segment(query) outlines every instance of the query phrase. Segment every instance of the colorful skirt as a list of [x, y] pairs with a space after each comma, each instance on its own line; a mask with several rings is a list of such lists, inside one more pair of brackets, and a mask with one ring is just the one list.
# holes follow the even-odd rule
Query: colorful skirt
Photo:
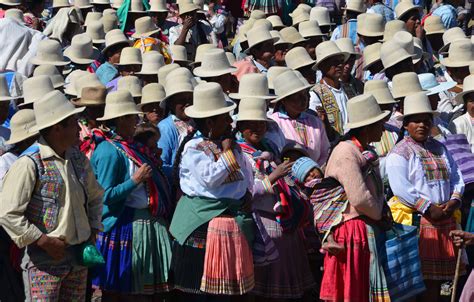
[[203, 274], [200, 289], [204, 292], [219, 295], [242, 295], [250, 291], [254, 286], [254, 269], [252, 253], [249, 243], [237, 224], [233, 217], [216, 217], [211, 220], [208, 227], [206, 248]]
[[103, 290], [121, 293], [150, 295], [169, 291], [170, 287], [167, 282], [171, 260], [171, 244], [166, 224], [163, 219], [151, 216], [148, 209], [141, 209], [125, 208], [123, 212], [112, 229], [108, 232], [99, 234], [97, 241], [97, 247], [106, 261], [105, 265], [94, 269], [94, 276], [93, 285]]
[[266, 13], [264, 14], [273, 14], [277, 13], [279, 8], [278, 5], [278, 1], [276, 0], [247, 0], [247, 8], [246, 10], [250, 12], [254, 10], [260, 10], [264, 12]]
[[314, 278], [310, 269], [305, 246], [299, 231], [283, 233], [281, 227], [274, 217], [274, 215], [270, 215], [259, 211], [264, 226], [270, 236], [273, 240], [277, 248], [279, 255], [278, 261], [265, 266], [255, 267], [255, 286], [252, 293], [258, 296], [277, 299], [298, 299], [302, 297], [304, 293], [315, 286]]
[[320, 299], [330, 301], [341, 301], [362, 302], [369, 301], [370, 283], [369, 271], [370, 269], [370, 252], [366, 225], [363, 220], [356, 218], [343, 223], [333, 230], [333, 239], [340, 244], [344, 245], [345, 250], [337, 255], [326, 254], [324, 262], [324, 271], [320, 295]]
[[456, 255], [454, 246], [449, 236], [449, 232], [456, 229], [456, 224], [454, 218], [450, 218], [440, 221], [434, 222], [422, 217], [420, 223], [419, 246], [419, 250], [422, 270], [424, 279], [429, 280], [450, 280], [455, 276], [456, 260]]

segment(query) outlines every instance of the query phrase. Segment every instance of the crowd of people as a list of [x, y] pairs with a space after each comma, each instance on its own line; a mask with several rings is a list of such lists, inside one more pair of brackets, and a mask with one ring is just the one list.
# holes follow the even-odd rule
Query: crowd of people
[[441, 0], [436, 2], [363, 0], [242, 0], [114, 0], [0, 0], [0, 297], [0, 301], [282, 301], [442, 301], [452, 295], [452, 301], [474, 301], [474, 250], [465, 245], [474, 244], [474, 60], [471, 1]]

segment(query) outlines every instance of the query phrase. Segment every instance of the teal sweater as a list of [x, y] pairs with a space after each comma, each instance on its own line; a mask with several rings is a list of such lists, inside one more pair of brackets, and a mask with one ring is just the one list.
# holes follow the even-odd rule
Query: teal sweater
[[102, 216], [104, 228], [104, 232], [110, 231], [123, 211], [126, 198], [138, 185], [130, 178], [129, 171], [129, 161], [126, 156], [116, 149], [111, 143], [104, 141], [98, 145], [91, 159], [91, 164], [97, 180], [104, 190], [103, 201], [103, 212]]

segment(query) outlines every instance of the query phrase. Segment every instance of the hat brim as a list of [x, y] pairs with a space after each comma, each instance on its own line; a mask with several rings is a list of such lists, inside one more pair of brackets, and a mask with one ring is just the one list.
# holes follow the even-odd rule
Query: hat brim
[[161, 31], [161, 29], [157, 28], [157, 29], [147, 32], [146, 32], [142, 34], [134, 33], [131, 37], [135, 39], [138, 39], [142, 37], [148, 37], [152, 35]]
[[76, 6], [74, 7], [81, 9], [85, 9], [92, 8], [95, 6], [91, 5], [87, 5], [83, 6], [79, 6], [81, 7]]
[[63, 87], [65, 84], [65, 82], [53, 82], [53, 88], [57, 89]]
[[371, 37], [382, 37], [382, 40], [379, 41], [384, 41], [383, 37], [384, 33], [385, 32], [368, 32], [361, 30], [357, 30], [357, 34], [362, 35], [360, 36]]
[[367, 70], [373, 65], [379, 62], [381, 62], [381, 59], [376, 59], [378, 60], [373, 60], [375, 61], [369, 63], [365, 65], [364, 64], [363, 70]]
[[[12, 133], [9, 140], [5, 141], [5, 144], [10, 145], [12, 145], [21, 142], [37, 135], [39, 135], [39, 132], [37, 131], [32, 131], [32, 133], [25, 134], [21, 135], [15, 135], [15, 133], [13, 131]], [[29, 130], [31, 131], [33, 128], [33, 127]]]
[[309, 84], [308, 84], [290, 91], [280, 96], [279, 96], [275, 99], [269, 102], [272, 103], [276, 103], [289, 96], [304, 90], [312, 88], [315, 85]]
[[404, 118], [410, 116], [420, 114], [432, 114], [434, 118], [440, 115], [440, 113], [436, 111], [424, 111], [422, 112], [418, 112], [407, 114], [401, 115], [396, 117], [395, 119], [399, 121], [403, 121]]
[[384, 68], [379, 72], [385, 72], [387, 68], [390, 68], [399, 63], [409, 58], [412, 58], [416, 55], [412, 55], [408, 54], [406, 55], [405, 55], [400, 58], [395, 62], [394, 62], [387, 66], [383, 66]]
[[149, 12], [162, 13], [166, 13], [164, 12], [168, 13], [170, 11], [167, 9], [159, 9], [155, 10], [151, 9], [147, 11]]
[[305, 35], [304, 35], [300, 33], [303, 37], [303, 38], [308, 39], [315, 37], [322, 37], [327, 36], [327, 34], [321, 33], [313, 33]]
[[263, 121], [268, 122], [273, 121], [267, 117], [246, 117], [240, 118], [238, 115], [236, 121], [236, 122], [245, 121]]
[[458, 93], [455, 97], [456, 106], [457, 105], [459, 105], [464, 103], [464, 96], [470, 93], [473, 93], [474, 91], [474, 89], [472, 89], [470, 90], [465, 91]]
[[71, 63], [71, 61], [45, 61], [37, 57], [33, 57], [30, 61], [31, 64], [36, 65], [45, 65], [47, 64], [57, 66], [65, 66]]
[[151, 104], [161, 104], [164, 100], [166, 98], [164, 98], [160, 100], [159, 99], [157, 100], [148, 101], [145, 103], [141, 103], [137, 105], [137, 107], [140, 111], [144, 112], [143, 109], [144, 106]]
[[382, 113], [374, 117], [367, 119], [363, 121], [352, 123], [348, 122], [345, 126], [345, 129], [353, 129], [362, 127], [370, 125], [378, 122], [388, 117], [391, 113], [391, 112], [387, 110], [383, 110]]
[[349, 53], [345, 52], [340, 52], [338, 53], [334, 53], [320, 59], [316, 61], [312, 69], [315, 70], [317, 70], [318, 69], [320, 64], [326, 60], [330, 58], [332, 58], [336, 56], [344, 56], [344, 61], [346, 61], [349, 59], [350, 55]]
[[[117, 118], [128, 115], [136, 115], [144, 113], [138, 110], [134, 110], [134, 111], [131, 110], [129, 111], [120, 112], [119, 114], [115, 114], [110, 116], [104, 115], [103, 117], [97, 118], [97, 121], [105, 121]], [[83, 108], [85, 108], [84, 106]]]
[[161, 108], [165, 108], [168, 101], [174, 96], [181, 93], [192, 93], [195, 91], [193, 90], [180, 90], [182, 91], [177, 91], [170, 94], [166, 94], [166, 97], [162, 100], [160, 104]]
[[105, 54], [107, 50], [114, 46], [121, 44], [125, 44], [125, 45], [129, 46], [131, 45], [131, 41], [127, 41], [129, 40], [125, 41], [119, 41], [111, 44], [105, 47], [102, 51], [103, 54]]
[[442, 82], [438, 85], [432, 88], [427, 89], [428, 91], [427, 96], [437, 94], [444, 91], [448, 90], [456, 86], [457, 84], [456, 82], [452, 81], [448, 82]]
[[60, 118], [55, 119], [48, 122], [43, 125], [37, 125], [31, 128], [31, 131], [39, 131], [47, 128], [59, 123], [60, 122], [68, 118], [69, 117], [82, 112], [85, 110], [85, 107], [81, 107], [73, 110], [68, 113]]
[[143, 63], [138, 61], [134, 62], [120, 63], [114, 65], [121, 66], [136, 65], [143, 65]]
[[96, 48], [95, 47], [93, 48], [92, 59], [84, 58], [80, 58], [70, 54], [68, 54], [70, 47], [69, 47], [64, 50], [64, 54], [72, 63], [79, 64], [90, 64], [96, 60], [100, 55], [100, 51]]
[[367, 9], [365, 11], [361, 10], [359, 10], [352, 8], [343, 7], [342, 9], [341, 7], [341, 10], [346, 11], [352, 11], [358, 13], [366, 13]]
[[0, 101], [9, 101], [18, 99], [24, 97], [22, 96], [13, 97], [11, 96], [0, 96]]
[[190, 106], [186, 108], [185, 109], [185, 113], [188, 117], [193, 118], [206, 118], [215, 116], [230, 112], [236, 108], [237, 106], [236, 104], [232, 102], [226, 101], [226, 105], [225, 107], [213, 110], [209, 110], [204, 112], [198, 111], [195, 110], [195, 105]]
[[277, 96], [273, 94], [263, 95], [248, 95], [236, 93], [231, 93], [228, 95], [231, 99], [235, 99], [252, 98], [263, 99], [267, 100], [271, 99], [275, 99]]
[[97, 40], [92, 40], [92, 43], [95, 44], [103, 44], [107, 41], [104, 39], [95, 39]]
[[21, 5], [21, 2], [17, 3], [2, 3], [2, 5], [9, 6], [17, 6]]
[[450, 59], [450, 57], [445, 58], [447, 59], [441, 59], [441, 64], [447, 67], [451, 67], [454, 68], [459, 67], [463, 67], [470, 66], [474, 61], [458, 61]]
[[440, 34], [444, 34], [446, 32], [445, 28], [444, 30], [440, 30], [431, 32], [427, 33], [429, 32], [425, 32], [425, 35], [429, 35]]
[[197, 12], [201, 9], [197, 8], [194, 8], [192, 9], [183, 11], [179, 11], [179, 16], [181, 16], [187, 13], [194, 12], [194, 11]]
[[81, 107], [87, 107], [104, 106], [105, 104], [105, 99], [103, 102], [99, 102], [96, 100], [90, 100], [78, 98], [74, 98], [69, 101], [76, 106]]
[[416, 10], [420, 13], [424, 12], [423, 11], [423, 8], [421, 6], [415, 5], [414, 6], [410, 8], [405, 11], [399, 16], [396, 17], [396, 19], [400, 20], [401, 18], [411, 11]]
[[252, 48], [256, 46], [269, 41], [273, 41], [274, 44], [276, 42], [281, 38], [277, 37], [272, 37], [267, 39], [257, 42], [259, 43], [256, 43], [251, 46], [249, 44], [249, 46], [245, 51], [244, 49], [243, 53], [248, 54]]
[[202, 66], [198, 66], [200, 67], [196, 67], [193, 71], [194, 75], [198, 76], [199, 77], [209, 77], [222, 76], [222, 75], [235, 73], [238, 69], [234, 67], [231, 67], [219, 70], [207, 70]]

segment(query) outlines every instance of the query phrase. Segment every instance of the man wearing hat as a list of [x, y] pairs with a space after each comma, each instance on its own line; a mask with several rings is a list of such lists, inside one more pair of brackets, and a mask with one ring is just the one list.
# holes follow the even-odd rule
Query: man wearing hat
[[179, 15], [182, 20], [182, 24], [170, 28], [169, 39], [170, 44], [182, 45], [186, 47], [188, 53], [188, 57], [190, 60], [194, 60], [197, 48], [200, 44], [211, 43], [217, 45], [217, 39], [215, 34], [210, 25], [202, 20], [198, 20], [197, 13], [199, 7], [192, 3], [181, 3], [179, 9]]
[[0, 206], [0, 220], [5, 229], [17, 246], [25, 249], [23, 260], [24, 278], [27, 300], [46, 300], [50, 301], [67, 300], [85, 301], [87, 269], [82, 263], [83, 244], [89, 242], [94, 245], [95, 234], [102, 229], [102, 199], [103, 191], [96, 180], [87, 158], [76, 149], [79, 132], [76, 115], [85, 109], [76, 109], [59, 91], [51, 91], [34, 104], [34, 110], [36, 125], [32, 130], [37, 130], [40, 134], [39, 141], [23, 152], [22, 156], [12, 165], [5, 177]]
[[348, 0], [345, 8], [343, 8], [345, 11], [345, 18], [346, 22], [343, 24], [336, 27], [333, 32], [331, 36], [331, 40], [335, 41], [341, 38], [347, 38], [345, 37], [351, 38], [354, 45], [357, 43], [357, 16], [360, 14], [365, 13], [367, 9], [364, 3], [364, 1], [360, 0]]
[[166, 5], [166, 0], [150, 0], [150, 8], [148, 12], [149, 16], [153, 19], [154, 24], [160, 28], [163, 35], [169, 38], [169, 32], [170, 28], [178, 25], [178, 23], [168, 20], [168, 9]]

